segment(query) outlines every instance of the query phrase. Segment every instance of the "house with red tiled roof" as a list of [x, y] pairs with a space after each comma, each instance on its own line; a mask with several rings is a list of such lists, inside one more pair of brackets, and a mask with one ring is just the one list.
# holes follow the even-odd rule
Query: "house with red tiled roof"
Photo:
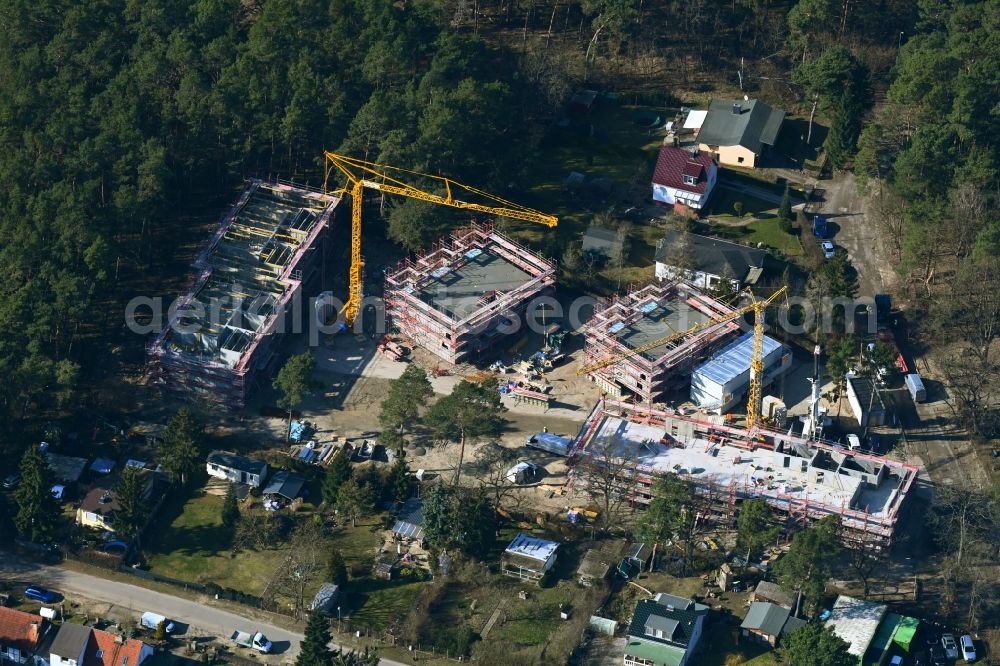
[[89, 627], [71, 624], [63, 624], [50, 648], [50, 666], [137, 666], [154, 653], [152, 647], [136, 639], [125, 639], [120, 636]]
[[669, 146], [663, 146], [660, 151], [652, 180], [652, 195], [654, 201], [671, 205], [681, 204], [696, 210], [701, 209], [706, 203], [717, 180], [718, 167], [715, 160], [711, 154], [694, 149], [688, 149]]
[[0, 607], [0, 663], [7, 661], [17, 664], [24, 664], [29, 662], [36, 652], [43, 637], [48, 629], [48, 624], [42, 616], [3, 607]]

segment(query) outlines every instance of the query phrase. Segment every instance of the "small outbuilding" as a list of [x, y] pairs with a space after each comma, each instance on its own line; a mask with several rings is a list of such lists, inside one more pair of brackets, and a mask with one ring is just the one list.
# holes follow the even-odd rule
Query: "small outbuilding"
[[394, 536], [404, 540], [421, 541], [424, 535], [423, 528], [423, 505], [422, 500], [415, 498], [409, 498], [400, 508], [398, 517], [391, 530]]
[[587, 551], [581, 561], [576, 573], [578, 582], [583, 586], [588, 587], [592, 586], [595, 582], [603, 580], [607, 577], [611, 567], [611, 563], [604, 553], [596, 549], [592, 549]]
[[74, 483], [79, 480], [87, 466], [87, 458], [65, 456], [53, 453], [47, 453], [46, 456], [50, 467], [56, 480], [65, 483]]
[[558, 543], [523, 534], [517, 535], [506, 548], [501, 558], [501, 570], [503, 574], [513, 577], [537, 582], [543, 578], [554, 565], [557, 555]]
[[211, 476], [236, 483], [244, 484], [253, 488], [258, 488], [262, 486], [267, 475], [268, 469], [265, 462], [238, 455], [234, 453], [216, 450], [210, 453], [207, 458], [206, 471]]
[[773, 647], [777, 645], [780, 637], [806, 624], [804, 620], [791, 616], [789, 609], [769, 602], [753, 602], [741, 626], [741, 632], [743, 636], [752, 640], [769, 644]]
[[323, 584], [317, 593], [308, 608], [309, 611], [317, 611], [329, 614], [335, 610], [340, 600], [340, 589], [338, 585], [329, 582]]
[[271, 496], [280, 497], [290, 502], [297, 498], [301, 492], [304, 482], [304, 478], [287, 471], [283, 470], [274, 474], [270, 481], [265, 488], [263, 492], [264, 496]]

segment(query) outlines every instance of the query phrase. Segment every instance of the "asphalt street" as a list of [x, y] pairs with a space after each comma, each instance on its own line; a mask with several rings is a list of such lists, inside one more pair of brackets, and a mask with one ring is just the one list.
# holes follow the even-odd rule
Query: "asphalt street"
[[[63, 594], [72, 601], [76, 595], [88, 599], [115, 604], [121, 607], [133, 609], [137, 615], [148, 610], [164, 615], [178, 623], [188, 626], [186, 636], [213, 635], [227, 640], [235, 629], [262, 631], [274, 644], [274, 653], [284, 662], [292, 662], [298, 652], [303, 635], [257, 620], [252, 620], [202, 602], [181, 598], [133, 585], [53, 566], [37, 564], [4, 553], [0, 560], [0, 578], [40, 584]], [[388, 666], [404, 666], [399, 662], [382, 659], [381, 664]]]

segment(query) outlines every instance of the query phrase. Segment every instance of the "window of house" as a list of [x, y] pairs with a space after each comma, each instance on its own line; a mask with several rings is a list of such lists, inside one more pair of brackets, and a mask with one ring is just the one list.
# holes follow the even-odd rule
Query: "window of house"
[[685, 175], [684, 174], [683, 179], [683, 183], [690, 185], [697, 185], [697, 179], [695, 176]]
[[741, 156], [737, 158], [738, 163], [743, 163], [744, 161], [744, 157]]

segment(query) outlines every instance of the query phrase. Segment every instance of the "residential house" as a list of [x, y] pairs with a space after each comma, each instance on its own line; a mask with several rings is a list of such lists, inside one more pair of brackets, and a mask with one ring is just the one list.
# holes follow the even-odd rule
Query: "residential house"
[[63, 623], [49, 649], [50, 655], [50, 666], [84, 666], [84, 659], [90, 639], [92, 628], [70, 623]]
[[[716, 289], [722, 279], [729, 279], [733, 289], [737, 291], [756, 284], [765, 273], [765, 262], [768, 257], [767, 251], [715, 238], [672, 229], [658, 243], [654, 258], [656, 263], [655, 274], [659, 280], [673, 280], [682, 279], [696, 287], [707, 290]], [[674, 247], [685, 243], [688, 247], [682, 252]], [[688, 266], [676, 266], [683, 257]]]
[[752, 640], [769, 644], [773, 647], [777, 646], [779, 638], [806, 624], [806, 621], [792, 616], [789, 609], [769, 602], [752, 602], [745, 618], [741, 626], [741, 631], [743, 636]]
[[81, 526], [112, 531], [113, 515], [116, 511], [120, 510], [121, 506], [115, 493], [109, 484], [99, 484], [88, 492], [81, 502], [76, 515], [76, 520]]
[[556, 562], [558, 543], [522, 534], [518, 534], [506, 548], [501, 558], [501, 571], [506, 575], [527, 580], [540, 581]]
[[712, 154], [699, 151], [696, 147], [690, 150], [671, 146], [663, 146], [660, 150], [652, 180], [652, 197], [654, 201], [671, 205], [680, 204], [696, 210], [703, 208], [709, 198], [717, 180], [718, 167]]
[[696, 663], [691, 656], [696, 652], [709, 607], [685, 598], [659, 593], [654, 598], [639, 601], [627, 631], [624, 658], [624, 666], [684, 666], [689, 663]]
[[[80, 526], [113, 531], [113, 514], [122, 508], [114, 490], [116, 479], [108, 479], [100, 482], [95, 486], [84, 496], [76, 513], [76, 521]], [[148, 507], [152, 508], [150, 514], [155, 513], [165, 494], [168, 482], [161, 473], [147, 470], [143, 470], [142, 475], [142, 488], [141, 497]]]
[[752, 168], [757, 166], [761, 156], [766, 154], [776, 143], [785, 115], [783, 111], [773, 109], [759, 100], [720, 100], [712, 100], [697, 137], [699, 149], [716, 155], [720, 164], [725, 165]]
[[136, 639], [125, 639], [117, 635], [87, 626], [65, 623], [60, 628], [50, 648], [50, 666], [138, 666], [153, 653], [153, 648]]
[[7, 662], [15, 664], [26, 664], [30, 661], [38, 662], [34, 658], [40, 644], [49, 626], [44, 618], [39, 615], [24, 612], [0, 606], [0, 662]]
[[234, 453], [222, 451], [213, 451], [207, 456], [206, 469], [210, 476], [249, 486], [253, 488], [258, 488], [262, 486], [266, 478], [268, 469], [265, 462], [238, 455]]
[[849, 644], [848, 652], [861, 664], [878, 631], [879, 627], [886, 615], [888, 609], [886, 605], [842, 595], [836, 599], [825, 625]]
[[301, 492], [304, 482], [304, 478], [287, 471], [283, 470], [274, 474], [263, 491], [263, 495], [273, 497], [282, 498], [290, 502], [296, 499]]
[[775, 583], [766, 581], [761, 581], [756, 586], [751, 596], [751, 602], [768, 602], [786, 608], [791, 609], [794, 601], [791, 595], [784, 590], [781, 586]]
[[594, 226], [590, 226], [587, 230], [583, 237], [582, 244], [582, 251], [610, 258], [615, 257], [620, 253], [623, 243], [623, 239], [618, 235], [617, 230]]
[[423, 505], [422, 500], [415, 498], [409, 498], [402, 506], [399, 511], [398, 517], [391, 530], [395, 537], [403, 540], [422, 541], [424, 536], [423, 526]]

